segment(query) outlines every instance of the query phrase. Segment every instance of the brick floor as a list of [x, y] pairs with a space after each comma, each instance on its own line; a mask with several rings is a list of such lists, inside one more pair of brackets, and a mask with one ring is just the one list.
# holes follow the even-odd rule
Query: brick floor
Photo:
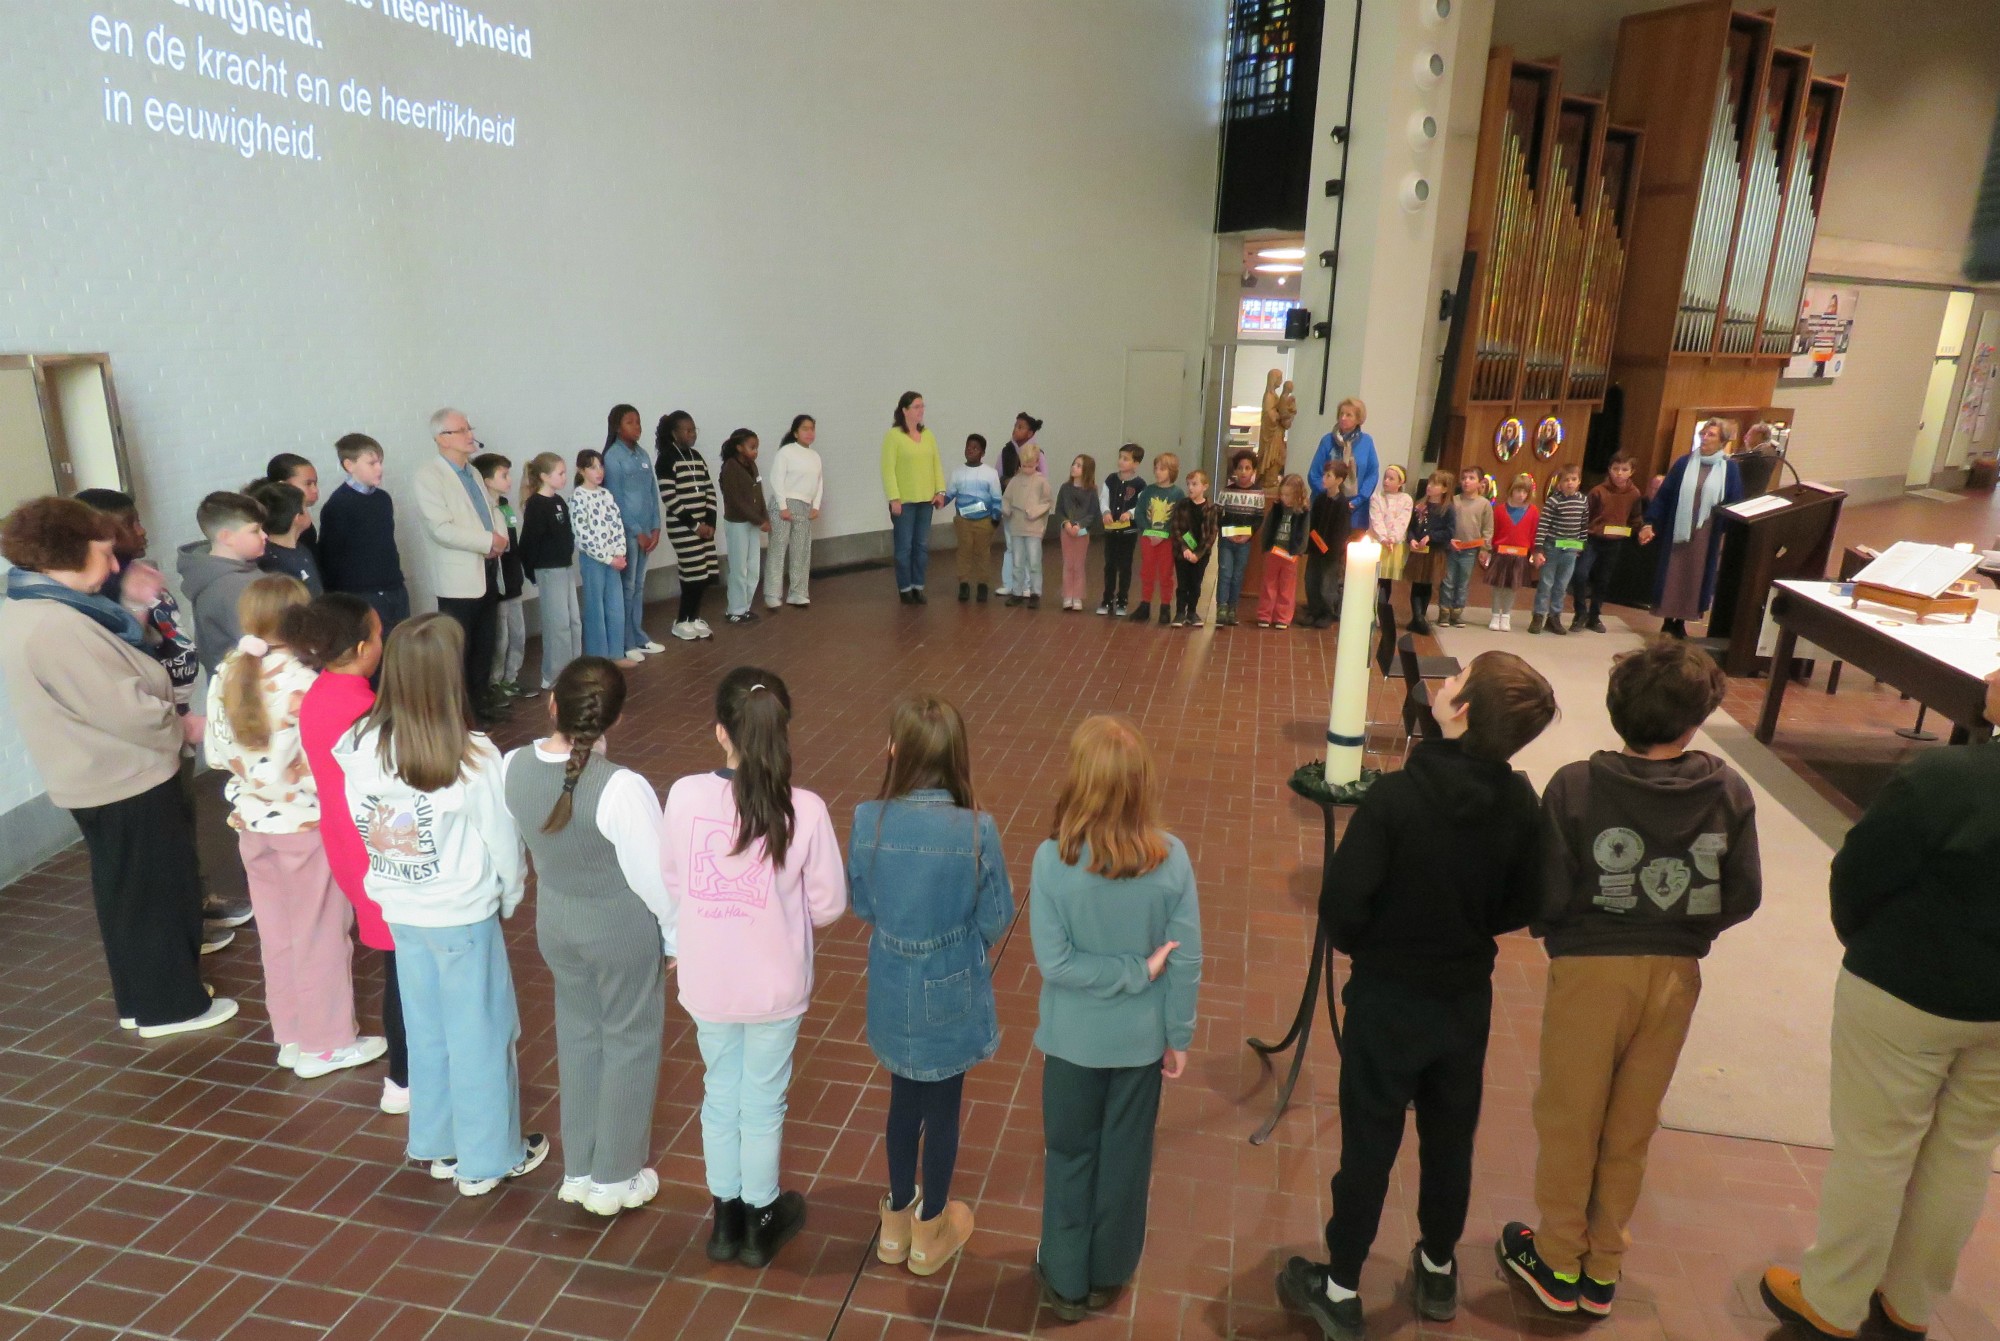
[[[720, 672], [747, 660], [779, 670], [795, 690], [798, 778], [825, 795], [841, 825], [878, 784], [886, 705], [897, 689], [924, 685], [953, 695], [974, 731], [977, 788], [999, 820], [1017, 877], [1047, 826], [1067, 731], [1087, 711], [1116, 707], [1137, 715], [1162, 750], [1173, 785], [1167, 810], [1202, 879], [1207, 961], [1194, 1057], [1163, 1103], [1149, 1243], [1137, 1284], [1110, 1313], [1066, 1329], [1038, 1309], [1028, 1270], [1039, 1222], [1039, 1070], [1031, 1045], [1037, 978], [1021, 921], [997, 954], [1003, 1047], [970, 1076], [957, 1192], [975, 1205], [980, 1228], [960, 1261], [928, 1282], [876, 1263], [870, 1252], [887, 1087], [864, 1042], [865, 930], [850, 918], [823, 937], [815, 1001], [800, 1038], [783, 1177], [812, 1198], [809, 1229], [764, 1272], [708, 1264], [697, 1119], [700, 1067], [687, 1017], [671, 1006], [654, 1141], [664, 1188], [655, 1203], [607, 1224], [554, 1200], [558, 1163], [479, 1201], [402, 1167], [403, 1121], [374, 1111], [380, 1067], [306, 1083], [274, 1069], [251, 930], [207, 965], [218, 989], [244, 1002], [243, 1016], [223, 1034], [142, 1044], [113, 1021], [79, 852], [69, 853], [0, 893], [0, 1338], [442, 1338], [805, 1337], [860, 1341], [1063, 1333], [1080, 1338], [1308, 1338], [1310, 1327], [1277, 1308], [1271, 1279], [1287, 1253], [1315, 1250], [1338, 1146], [1337, 1061], [1322, 1029], [1291, 1112], [1264, 1148], [1246, 1142], [1273, 1097], [1273, 1081], [1242, 1040], [1282, 1031], [1302, 982], [1321, 845], [1318, 813], [1286, 793], [1285, 778], [1321, 741], [1332, 635], [1240, 629], [1207, 635], [1116, 625], [1090, 616], [973, 606], [899, 607], [884, 573], [819, 579], [810, 611], [789, 611], [699, 645], [676, 644], [640, 669], [612, 754], [660, 783], [714, 763], [707, 701]], [[1775, 1327], [1755, 1299], [1754, 1275], [1769, 1258], [1794, 1260], [1808, 1241], [1823, 1152], [1671, 1131], [1660, 1135], [1616, 1314], [1590, 1331], [1623, 1338], [1765, 1338]], [[1407, 1149], [1364, 1283], [1376, 1336], [1542, 1337], [1586, 1330], [1539, 1317], [1499, 1279], [1486, 1245], [1504, 1219], [1532, 1217], [1530, 1123], [1544, 956], [1524, 937], [1504, 943], [1460, 1319], [1448, 1328], [1418, 1327], [1396, 1289], [1413, 1231], [1414, 1165]], [[532, 1126], [557, 1130], [550, 983], [525, 908], [508, 929], [523, 1023], [520, 1070]], [[1951, 1339], [2000, 1337], [2000, 1212], [1988, 1211], [1933, 1335]], [[536, 714], [522, 707], [502, 743], [526, 740]], [[356, 985], [371, 1018], [380, 984]], [[1377, 717], [1389, 722], [1395, 694], [1381, 689]]]

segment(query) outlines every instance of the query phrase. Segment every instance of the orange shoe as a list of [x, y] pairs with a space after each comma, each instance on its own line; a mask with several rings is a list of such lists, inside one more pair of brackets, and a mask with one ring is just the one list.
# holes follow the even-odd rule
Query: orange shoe
[[1767, 1268], [1759, 1283], [1760, 1294], [1770, 1311], [1782, 1321], [1800, 1324], [1815, 1335], [1846, 1341], [1856, 1336], [1856, 1330], [1839, 1328], [1828, 1322], [1812, 1307], [1803, 1294], [1799, 1273], [1785, 1268], [1775, 1266]]

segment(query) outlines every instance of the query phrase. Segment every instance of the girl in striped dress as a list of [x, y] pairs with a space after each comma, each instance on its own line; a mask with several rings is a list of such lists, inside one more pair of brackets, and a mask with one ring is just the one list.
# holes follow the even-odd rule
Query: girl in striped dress
[[707, 465], [695, 447], [697, 428], [689, 412], [677, 410], [661, 418], [656, 430], [657, 472], [666, 532], [675, 554], [681, 591], [679, 612], [671, 632], [682, 641], [712, 637], [712, 629], [699, 617], [700, 601], [720, 570], [715, 541], [717, 519], [716, 490]]

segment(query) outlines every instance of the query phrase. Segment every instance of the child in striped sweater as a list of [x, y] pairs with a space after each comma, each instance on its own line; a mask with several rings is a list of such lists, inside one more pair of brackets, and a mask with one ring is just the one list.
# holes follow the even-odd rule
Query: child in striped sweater
[[1554, 490], [1543, 504], [1535, 538], [1535, 560], [1541, 570], [1534, 600], [1530, 633], [1566, 634], [1562, 618], [1563, 599], [1570, 586], [1578, 558], [1584, 550], [1589, 519], [1587, 499], [1580, 490], [1581, 468], [1576, 463], [1561, 467]]

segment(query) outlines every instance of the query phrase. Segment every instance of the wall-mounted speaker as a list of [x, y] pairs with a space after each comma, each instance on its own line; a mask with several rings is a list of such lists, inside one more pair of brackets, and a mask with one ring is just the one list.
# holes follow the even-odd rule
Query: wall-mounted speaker
[[1308, 309], [1301, 307], [1288, 310], [1285, 319], [1285, 339], [1290, 342], [1304, 341], [1309, 337], [1311, 324], [1311, 315]]

